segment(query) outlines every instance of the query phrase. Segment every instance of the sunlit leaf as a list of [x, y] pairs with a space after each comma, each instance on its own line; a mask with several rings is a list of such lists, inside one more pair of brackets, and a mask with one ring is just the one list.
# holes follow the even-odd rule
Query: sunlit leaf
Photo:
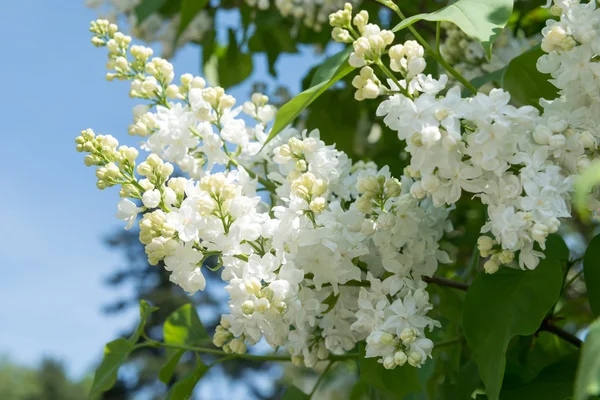
[[[281, 107], [276, 116], [274, 124], [266, 143], [273, 139], [280, 132], [294, 120], [304, 110], [316, 99], [324, 92], [334, 84], [352, 71], [354, 67], [350, 66], [345, 58], [344, 60], [336, 59], [343, 62], [335, 69], [335, 73], [329, 79], [309, 88], [298, 95]], [[324, 72], [321, 76], [325, 76]]]
[[134, 346], [131, 342], [123, 338], [121, 338], [108, 343], [105, 347], [103, 360], [95, 372], [91, 390], [90, 397], [94, 398], [98, 396], [109, 389], [116, 383], [118, 371], [122, 364], [125, 363]]
[[404, 20], [394, 27], [392, 31], [396, 32], [411, 25], [420, 20], [435, 21], [448, 21], [457, 25], [465, 34], [478, 41], [482, 44], [488, 57], [491, 58], [491, 51], [493, 42], [497, 39], [511, 15], [513, 7], [513, 0], [457, 0], [439, 10], [429, 13], [415, 15]]
[[[168, 344], [194, 346], [205, 340], [210, 339], [198, 316], [196, 309], [190, 304], [185, 304], [169, 316], [164, 324], [164, 342]], [[164, 364], [159, 373], [159, 379], [166, 384], [170, 381], [179, 360], [186, 351], [182, 349], [167, 349], [167, 362]]]

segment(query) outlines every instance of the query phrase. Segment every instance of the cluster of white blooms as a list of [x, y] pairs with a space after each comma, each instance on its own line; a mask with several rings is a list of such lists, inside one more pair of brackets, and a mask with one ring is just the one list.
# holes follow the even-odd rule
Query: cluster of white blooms
[[[502, 265], [517, 265], [531, 270], [538, 265], [548, 235], [557, 231], [561, 218], [570, 217], [570, 197], [575, 177], [596, 156], [600, 134], [598, 124], [600, 69], [595, 58], [600, 50], [600, 40], [596, 34], [600, 29], [600, 14], [594, 1], [584, 5], [576, 1], [558, 1], [553, 11], [561, 16], [560, 21], [551, 20], [544, 30], [542, 48], [551, 53], [539, 59], [538, 68], [543, 72], [552, 74], [553, 82], [560, 90], [560, 97], [551, 101], [541, 100], [545, 111], [541, 116], [536, 108], [528, 106], [517, 108], [510, 104], [510, 95], [499, 88], [462, 99], [459, 87], [448, 88], [448, 79], [444, 74], [438, 79], [420, 74], [424, 69], [423, 50], [414, 40], [385, 49], [394, 40], [387, 38], [388, 32], [366, 23], [368, 16], [363, 10], [353, 20], [361, 35], [354, 33], [350, 24], [351, 7], [332, 15], [330, 23], [334, 26], [334, 39], [352, 43], [354, 50], [350, 57], [350, 65], [363, 68], [353, 82], [358, 100], [386, 95], [376, 113], [404, 141], [411, 160], [404, 174], [416, 180], [409, 191], [416, 200], [430, 199], [435, 206], [449, 206], [457, 202], [464, 191], [479, 198], [487, 207], [488, 219], [481, 232], [490, 234], [479, 239], [478, 246], [482, 256], [489, 257], [484, 266], [487, 273], [494, 273]], [[387, 77], [387, 86], [380, 82], [371, 66], [375, 64]], [[386, 51], [389, 56], [389, 69], [381, 57]], [[402, 74], [400, 81], [389, 70]]]
[[[555, 0], [553, 6], [550, 0], [547, 5], [558, 19], [549, 19], [542, 31], [543, 37], [541, 48], [548, 54], [540, 57], [537, 64], [538, 70], [553, 76], [551, 81], [559, 90], [559, 98], [542, 100], [543, 114], [533, 136], [536, 143], [542, 146], [556, 164], [569, 174], [575, 175], [588, 168], [593, 160], [598, 157], [598, 146], [600, 142], [600, 65], [598, 59], [600, 52], [600, 11], [595, 0], [584, 3], [577, 0]], [[596, 187], [595, 199], [589, 204], [597, 219], [600, 214], [600, 203], [597, 199], [600, 192]], [[536, 206], [535, 213], [545, 212], [552, 205], [545, 203], [544, 207]], [[552, 190], [556, 183], [539, 192], [539, 197], [547, 197], [547, 191]]]
[[[445, 33], [445, 39], [440, 45], [440, 51], [445, 60], [450, 64], [464, 77], [469, 81], [506, 67], [510, 61], [539, 43], [541, 35], [526, 37], [521, 30], [515, 34], [509, 29], [504, 29], [494, 43], [492, 57], [488, 60], [483, 47], [480, 43], [470, 38], [454, 24], [449, 22], [442, 22], [441, 27]], [[479, 91], [488, 92], [494, 87], [492, 82], [488, 82]]]
[[[304, 25], [317, 31], [321, 30], [323, 25], [327, 23], [328, 17], [331, 13], [336, 11], [344, 6], [345, 0], [273, 0], [275, 6], [284, 17], [289, 16], [301, 21]], [[246, 0], [246, 3], [252, 7], [256, 7], [262, 10], [268, 10], [271, 4], [270, 0]], [[359, 4], [360, 0], [350, 0], [355, 5]]]
[[166, 17], [157, 13], [152, 14], [139, 23], [138, 22], [135, 9], [143, 0], [87, 0], [86, 3], [88, 7], [100, 10], [104, 18], [114, 22], [124, 17], [131, 28], [131, 34], [135, 37], [148, 42], [160, 42], [162, 50], [163, 56], [167, 58], [172, 57], [177, 49], [189, 42], [200, 42], [211, 28], [213, 22], [208, 13], [204, 10], [198, 13], [181, 34], [177, 37], [180, 24], [180, 18], [178, 13], [172, 17]]
[[[185, 74], [180, 77], [180, 85], [174, 85], [173, 65], [160, 58], [151, 58], [151, 50], [130, 44], [131, 40], [105, 19], [92, 22], [93, 44], [109, 49], [109, 79], [131, 80], [131, 95], [150, 104], [134, 107], [134, 121], [128, 132], [145, 138], [141, 148], [150, 152], [145, 161], [136, 164], [137, 150], [119, 145], [115, 138], [84, 131], [76, 140], [78, 151], [86, 152], [85, 165], [97, 167], [98, 188], [121, 185], [117, 216], [132, 227], [141, 212], [139, 237], [152, 264], [164, 263], [172, 281], [190, 293], [205, 289], [206, 258], [218, 257], [218, 269], [229, 293], [229, 313], [223, 316], [214, 336], [214, 344], [229, 352], [242, 353], [263, 339], [274, 348], [286, 347], [296, 361], [312, 367], [317, 361], [354, 349], [359, 341], [366, 340], [366, 356], [377, 358], [387, 369], [408, 363], [419, 368], [431, 354], [433, 344], [424, 331], [440, 325], [426, 315], [431, 308], [423, 276], [432, 276], [440, 263], [450, 263], [448, 255], [439, 249], [438, 242], [451, 227], [447, 219], [449, 208], [435, 206], [430, 199], [420, 200], [411, 195], [412, 178], [392, 178], [387, 167], [378, 170], [374, 163], [352, 162], [346, 154], [320, 140], [319, 131], [301, 132], [289, 127], [267, 144], [268, 125], [277, 112], [264, 95], [256, 94], [241, 106], [220, 87], [206, 87], [204, 79]], [[397, 69], [412, 72], [414, 58], [423, 56], [416, 46], [406, 45], [398, 50]]]

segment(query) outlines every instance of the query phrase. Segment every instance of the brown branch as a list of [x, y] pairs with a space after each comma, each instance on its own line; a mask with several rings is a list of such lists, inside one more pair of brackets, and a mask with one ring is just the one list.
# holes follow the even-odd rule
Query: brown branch
[[465, 291], [467, 291], [469, 286], [467, 284], [450, 279], [434, 275], [434, 276], [430, 277], [424, 276], [422, 278], [424, 282], [437, 284], [441, 286], [445, 286]]
[[553, 324], [551, 320], [545, 318], [537, 332], [546, 331], [553, 334], [557, 335], [557, 336], [579, 348], [582, 346], [582, 341], [578, 337]]

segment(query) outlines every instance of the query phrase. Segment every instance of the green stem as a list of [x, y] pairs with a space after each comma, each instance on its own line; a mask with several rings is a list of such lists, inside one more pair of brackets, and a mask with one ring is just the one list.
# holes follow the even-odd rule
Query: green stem
[[440, 48], [441, 36], [441, 22], [439, 21], [437, 21], [436, 26], [436, 53], [441, 56]]
[[387, 76], [396, 84], [401, 92], [407, 97], [411, 99], [413, 98], [408, 91], [407, 88], [403, 87], [398, 80], [390, 70], [385, 66], [381, 60], [382, 59], [378, 59], [375, 63], [384, 73]]
[[574, 282], [583, 274], [584, 270], [582, 269], [576, 273], [564, 286], [563, 291], [569, 288], [572, 283]]
[[[175, 349], [215, 355], [224, 357], [260, 361], [282, 361], [287, 362], [291, 361], [291, 356], [281, 355], [274, 354], [274, 355], [235, 354], [227, 353], [220, 349], [200, 347], [165, 343], [153, 340], [147, 340], [146, 342], [136, 345], [135, 349], [146, 347], [158, 347]], [[331, 355], [327, 360], [334, 361], [339, 361], [343, 360], [354, 359], [358, 357], [358, 354], [352, 354], [336, 355]]]
[[239, 164], [230, 154], [230, 163], [236, 167], [237, 168], [241, 167], [245, 169], [245, 170], [252, 179], [256, 179], [257, 178], [259, 183], [260, 183], [269, 191], [274, 193], [276, 188], [276, 185], [259, 176], [255, 173], [249, 169]]
[[324, 379], [324, 378], [331, 368], [334, 363], [334, 361], [330, 361], [323, 372], [318, 379], [308, 397], [308, 400], [311, 400], [317, 389]]
[[235, 354], [230, 354], [230, 355], [220, 358], [216, 360], [208, 366], [209, 369], [218, 364], [223, 362], [231, 360], [236, 358], [237, 355]]
[[[430, 53], [433, 58], [445, 69], [460, 82], [470, 91], [474, 94], [477, 94], [477, 89], [465, 78], [441, 57], [441, 55], [433, 50], [429, 44], [416, 30], [411, 24], [408, 28], [425, 50]], [[407, 18], [405, 16], [396, 4], [388, 0], [375, 0], [391, 9], [403, 20]]]
[[463, 336], [460, 336], [455, 338], [447, 340], [434, 343], [434, 350], [440, 348], [453, 345], [456, 344], [461, 343], [465, 340]]

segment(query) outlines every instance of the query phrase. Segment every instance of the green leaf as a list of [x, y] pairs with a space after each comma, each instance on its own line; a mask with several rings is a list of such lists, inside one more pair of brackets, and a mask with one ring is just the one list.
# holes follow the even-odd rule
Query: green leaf
[[219, 84], [224, 88], [229, 88], [242, 82], [251, 75], [253, 68], [253, 64], [252, 55], [248, 53], [243, 53], [236, 40], [235, 34], [235, 30], [230, 28], [229, 31], [229, 41], [225, 52], [217, 55], [217, 68]]
[[600, 235], [593, 237], [585, 253], [583, 263], [584, 275], [587, 291], [588, 300], [591, 308], [595, 316], [600, 316]]
[[151, 313], [159, 309], [151, 306], [145, 301], [141, 299], [140, 304], [140, 321], [133, 334], [127, 339], [121, 338], [108, 343], [105, 347], [104, 356], [102, 363], [97, 369], [95, 373], [91, 391], [91, 397], [95, 397], [101, 393], [111, 388], [116, 381], [119, 367], [126, 361], [129, 354], [134, 348], [144, 330], [147, 321]]
[[362, 380], [358, 380], [354, 385], [350, 393], [350, 395], [349, 400], [361, 400], [366, 398], [369, 390], [369, 385], [365, 382]]
[[562, 360], [543, 369], [537, 377], [530, 382], [516, 386], [503, 388], [500, 398], [502, 400], [516, 400], [551, 399], [562, 400], [571, 398], [577, 363], [577, 353]]
[[297, 53], [296, 42], [292, 36], [289, 27], [285, 25], [283, 17], [279, 14], [270, 18], [263, 18], [255, 23], [256, 29], [254, 33], [248, 42], [248, 47], [250, 51], [254, 53], [258, 52], [262, 52], [266, 53], [269, 67], [269, 72], [272, 76], [276, 76], [275, 64], [281, 53]]
[[418, 378], [422, 388], [420, 392], [413, 392], [405, 396], [404, 396], [403, 400], [426, 400], [430, 398], [428, 395], [427, 385], [431, 380], [435, 371], [437, 359], [433, 358], [435, 359], [428, 360], [422, 367], [417, 369]]
[[461, 367], [458, 373], [456, 387], [456, 399], [471, 399], [471, 396], [476, 389], [479, 385], [481, 381], [478, 372], [477, 365], [471, 360], [470, 360]]
[[501, 389], [506, 360], [505, 355], [510, 339], [518, 335], [530, 335], [536, 332], [549, 309], [554, 305], [560, 294], [562, 285], [562, 270], [560, 264], [555, 260], [546, 259], [541, 262], [535, 270], [525, 271], [503, 268], [494, 275], [479, 274], [470, 287], [466, 295], [463, 312], [463, 330], [468, 344], [473, 352], [472, 357], [478, 366], [480, 375], [486, 387], [486, 391], [490, 400], [497, 400]]
[[591, 324], [582, 348], [582, 354], [580, 358], [575, 381], [575, 387], [574, 400], [584, 400], [591, 396], [600, 395], [600, 318], [593, 323]]
[[396, 32], [411, 25], [420, 20], [435, 21], [448, 21], [457, 25], [465, 34], [478, 41], [482, 44], [488, 57], [491, 58], [491, 51], [492, 45], [499, 35], [506, 24], [511, 15], [513, 7], [513, 0], [458, 0], [435, 12], [424, 14], [419, 14], [406, 19], [393, 28], [392, 31]]
[[90, 397], [94, 398], [98, 396], [102, 393], [110, 389], [115, 383], [117, 379], [117, 374], [120, 367], [127, 359], [134, 346], [131, 342], [123, 338], [120, 338], [105, 345], [104, 356], [102, 362], [95, 372], [91, 390], [90, 393]]
[[329, 307], [323, 312], [323, 314], [327, 314], [328, 313], [335, 307], [340, 296], [340, 292], [336, 295], [333, 291], [324, 301], [323, 299], [323, 304], [325, 304]]
[[185, 304], [170, 315], [164, 323], [164, 339], [165, 343], [174, 344], [190, 345], [191, 346], [201, 341], [209, 338], [208, 334], [202, 324], [195, 309], [192, 304]]
[[370, 385], [380, 390], [389, 396], [394, 399], [401, 399], [411, 393], [421, 391], [421, 384], [419, 378], [418, 369], [407, 364], [401, 367], [397, 367], [392, 370], [385, 369], [382, 364], [378, 363], [376, 358], [364, 358], [364, 348], [361, 348], [361, 355], [359, 359], [360, 378]]
[[560, 235], [556, 234], [552, 234], [547, 237], [546, 242], [546, 249], [544, 252], [547, 259], [552, 260], [558, 261], [562, 264], [565, 264], [569, 259], [570, 252], [568, 247]]
[[537, 70], [537, 61], [539, 57], [545, 54], [538, 45], [511, 60], [505, 70], [502, 80], [502, 87], [510, 93], [512, 99], [521, 105], [531, 105], [541, 109], [538, 101], [542, 98], [550, 100], [557, 97], [558, 90], [553, 84], [549, 82], [550, 75], [544, 74]]
[[174, 43], [178, 43], [177, 42], [181, 35], [202, 9], [208, 4], [208, 0], [182, 0], [180, 7], [180, 22], [175, 38]]
[[[190, 304], [185, 304], [170, 315], [165, 322], [163, 327], [164, 333], [164, 342], [168, 344], [172, 344], [192, 346], [196, 345], [205, 340], [210, 339], [198, 316], [196, 309]], [[177, 365], [185, 350], [181, 349], [167, 349], [167, 361], [162, 367], [159, 373], [159, 379], [166, 384], [170, 381]]]
[[582, 219], [589, 219], [590, 213], [588, 209], [588, 203], [592, 189], [600, 182], [600, 160], [596, 160], [592, 164], [585, 172], [578, 177], [575, 186], [574, 204], [578, 214], [579, 214]]
[[338, 68], [344, 63], [348, 60], [350, 54], [353, 50], [352, 46], [348, 46], [347, 48], [343, 50], [329, 58], [320, 65], [315, 72], [310, 83], [310, 87], [314, 86], [326, 81], [330, 80], [335, 74]]
[[[469, 264], [462, 277], [464, 282], [465, 281], [470, 277], [474, 270], [476, 273], [478, 269], [480, 264], [480, 253], [477, 245], [476, 242], [473, 246], [473, 248]], [[461, 320], [462, 322], [462, 317]]]
[[271, 140], [288, 125], [305, 109], [324, 92], [338, 81], [355, 69], [344, 59], [343, 62], [335, 71], [331, 78], [316, 85], [311, 87], [299, 94], [287, 103], [281, 107], [277, 114], [273, 127], [265, 144]]
[[[509, 345], [509, 349], [507, 352], [507, 360], [505, 372], [505, 379], [502, 390], [504, 391], [524, 384], [532, 381], [537, 378], [544, 369], [561, 360], [578, 353], [577, 349], [572, 344], [549, 332], [545, 331], [541, 331], [532, 336], [519, 336], [517, 340], [513, 340], [513, 346]], [[514, 385], [515, 379], [518, 384]]]
[[310, 396], [306, 394], [295, 386], [288, 386], [283, 394], [281, 398], [281, 400], [309, 400]]
[[175, 383], [169, 391], [165, 400], [186, 400], [190, 398], [197, 383], [209, 369], [202, 361], [200, 357], [196, 354], [196, 364], [194, 369], [190, 373], [180, 380]]
[[470, 83], [477, 88], [479, 88], [489, 82], [496, 82], [501, 84], [505, 71], [506, 67], [494, 71], [486, 74], [482, 76], [477, 77], [471, 80]]
[[452, 322], [460, 326], [462, 319], [462, 313], [465, 296], [464, 292], [459, 291], [455, 289], [447, 287], [435, 285], [430, 285], [432, 290], [440, 296], [440, 304], [436, 307], [442, 316]]
[[166, 0], [144, 0], [134, 8], [134, 12], [136, 16], [137, 20], [137, 25], [142, 24], [148, 17], [154, 13], [158, 12], [163, 5], [168, 1]]
[[150, 314], [159, 309], [156, 307], [150, 306], [146, 301], [142, 300], [140, 302], [140, 321], [134, 332], [130, 337], [129, 340], [132, 344], [136, 344], [144, 330], [146, 324]]
[[[205, 62], [203, 66], [203, 72], [210, 86], [220, 86], [219, 79], [219, 73], [218, 68], [219, 62], [219, 58], [223, 56], [226, 52], [226, 48], [219, 46], [215, 46], [212, 53]], [[207, 51], [205, 47], [203, 51]]]
[[167, 349], [167, 360], [160, 369], [159, 374], [159, 380], [167, 385], [171, 380], [179, 361], [186, 351], [182, 349], [178, 350], [171, 349]]

